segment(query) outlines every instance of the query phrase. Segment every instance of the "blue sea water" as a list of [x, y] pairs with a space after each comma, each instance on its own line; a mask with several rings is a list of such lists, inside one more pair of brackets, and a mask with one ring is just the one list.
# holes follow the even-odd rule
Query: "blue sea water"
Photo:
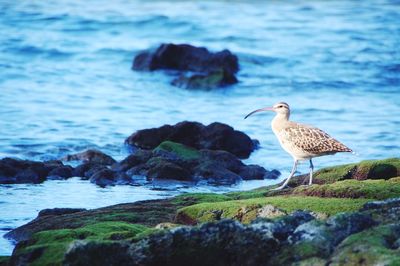
[[[357, 154], [344, 154], [314, 159], [317, 168], [329, 165], [400, 156], [400, 2], [389, 0], [365, 1], [172, 1], [102, 0], [90, 1], [50, 0], [46, 1], [0, 0], [0, 158], [10, 156], [25, 159], [41, 160], [54, 159], [89, 148], [97, 148], [121, 160], [127, 153], [122, 141], [135, 130], [190, 120], [207, 124], [216, 121], [226, 123], [260, 141], [261, 147], [245, 162], [261, 164], [268, 169], [276, 168], [286, 175], [290, 169], [293, 160], [280, 147], [269, 126], [272, 114], [263, 113], [243, 121], [243, 116], [255, 109], [271, 105], [279, 100], [291, 104], [293, 120], [318, 126], [353, 149]], [[40, 209], [56, 207], [78, 207], [93, 208], [124, 202], [165, 197], [188, 191], [221, 191], [245, 189], [267, 184], [272, 181], [244, 182], [232, 187], [194, 186], [190, 184], [158, 184], [142, 187], [120, 186], [103, 189], [75, 178], [67, 181], [49, 181], [39, 185], [0, 185], [0, 235], [34, 218]], [[130, 69], [133, 57], [141, 50], [156, 47], [162, 42], [185, 43], [208, 47], [212, 52], [227, 48], [239, 56], [240, 68], [237, 85], [211, 91], [190, 91], [170, 86], [171, 77], [162, 72], [134, 72]], [[10, 255], [13, 245], [5, 240], [0, 239], [0, 255]], [[304, 163], [298, 170], [305, 173], [308, 166]]]

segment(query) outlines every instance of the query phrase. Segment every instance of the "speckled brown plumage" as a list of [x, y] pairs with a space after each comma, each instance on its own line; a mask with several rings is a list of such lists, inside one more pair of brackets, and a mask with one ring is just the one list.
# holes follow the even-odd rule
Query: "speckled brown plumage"
[[273, 190], [279, 190], [285, 188], [290, 180], [296, 172], [298, 162], [302, 160], [309, 160], [310, 164], [309, 186], [312, 184], [314, 165], [313, 167], [312, 158], [321, 156], [334, 154], [338, 152], [352, 152], [352, 150], [340, 142], [330, 136], [325, 132], [315, 127], [289, 121], [290, 113], [290, 109], [288, 103], [280, 102], [271, 107], [267, 107], [255, 110], [247, 115], [246, 118], [255, 113], [263, 111], [272, 111], [276, 113], [276, 115], [271, 123], [272, 130], [278, 139], [283, 149], [287, 151], [294, 158], [294, 164], [291, 172], [289, 176], [282, 185]]
[[280, 138], [283, 138], [283, 143], [290, 142], [299, 149], [303, 150], [305, 153], [309, 153], [314, 155], [313, 157], [341, 152], [351, 152], [352, 150], [347, 147], [343, 144], [330, 136], [325, 132], [317, 128], [305, 125], [292, 122], [289, 126], [281, 130], [279, 133]]

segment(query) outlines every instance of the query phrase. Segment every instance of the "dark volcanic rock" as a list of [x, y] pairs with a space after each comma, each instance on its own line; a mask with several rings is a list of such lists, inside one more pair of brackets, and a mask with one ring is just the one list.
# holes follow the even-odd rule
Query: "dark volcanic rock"
[[[188, 146], [170, 141], [164, 141], [151, 152], [144, 152], [143, 150], [137, 149], [135, 153], [119, 163], [114, 164], [112, 169], [124, 172], [130, 176], [137, 175], [145, 175], [149, 179], [169, 179], [193, 181], [200, 181], [204, 180], [212, 184], [233, 184], [243, 179], [249, 180], [252, 179], [276, 178], [276, 174], [271, 174], [262, 167], [253, 165], [248, 166], [243, 163], [234, 155], [226, 151], [218, 150], [197, 150]], [[187, 131], [196, 131], [197, 125], [188, 124]], [[186, 140], [189, 142], [193, 140]]]
[[51, 209], [45, 209], [41, 210], [38, 214], [38, 217], [48, 216], [59, 215], [69, 214], [84, 211], [86, 211], [86, 209], [82, 208], [55, 208]]
[[94, 183], [102, 187], [109, 185], [115, 185], [130, 184], [133, 182], [132, 181], [125, 173], [121, 172], [116, 172], [109, 169], [102, 169], [95, 173], [90, 177], [90, 182]]
[[130, 155], [120, 162], [116, 163], [112, 165], [112, 169], [116, 171], [126, 171], [131, 168], [147, 162], [150, 158], [153, 152], [145, 150], [137, 149], [134, 154]]
[[190, 179], [191, 175], [188, 171], [181, 167], [175, 164], [168, 162], [163, 162], [158, 164], [154, 167], [149, 170], [147, 174], [147, 177], [153, 179], [169, 179], [182, 180], [186, 180]]
[[111, 165], [116, 162], [112, 157], [98, 150], [94, 149], [90, 149], [76, 154], [68, 155], [62, 159], [68, 161], [78, 160], [86, 162], [90, 162], [105, 165]]
[[138, 54], [134, 59], [132, 69], [137, 70], [144, 70], [151, 71], [159, 69], [171, 69], [186, 72], [172, 82], [175, 85], [187, 88], [213, 88], [236, 83], [237, 79], [235, 75], [239, 69], [238, 58], [229, 51], [225, 50], [215, 53], [211, 53], [205, 48], [200, 48], [185, 44], [178, 45], [174, 44], [163, 44], [154, 51], [148, 51]]
[[73, 168], [70, 166], [61, 166], [56, 168], [55, 168], [48, 173], [48, 179], [65, 179], [69, 178], [73, 176]]
[[52, 171], [60, 173], [66, 169], [64, 168], [70, 166], [64, 166], [60, 161], [53, 161], [39, 162], [26, 160], [22, 160], [9, 158], [4, 158], [0, 160], [0, 183], [6, 184], [23, 183], [40, 183], [46, 180], [48, 176]]
[[129, 145], [136, 146], [145, 149], [153, 149], [158, 146], [161, 142], [168, 140], [183, 144], [197, 149], [224, 150], [233, 154], [240, 158], [248, 158], [250, 154], [256, 147], [256, 141], [251, 140], [247, 135], [240, 131], [235, 130], [231, 127], [225, 124], [216, 122], [206, 126], [200, 123], [184, 121], [173, 126], [167, 125], [157, 128], [140, 130], [134, 133], [124, 141]]
[[[100, 265], [118, 265], [123, 257], [124, 264], [135, 265], [260, 265], [269, 259], [279, 247], [279, 242], [268, 233], [254, 226], [246, 226], [234, 221], [227, 220], [216, 223], [207, 223], [198, 228], [192, 228], [182, 227], [174, 229], [168, 232], [154, 235], [128, 247], [122, 242], [116, 247], [107, 246], [113, 253], [105, 251], [109, 254], [107, 264], [100, 262]], [[74, 247], [66, 254], [64, 263], [67, 265], [82, 265], [93, 260], [98, 261], [94, 258], [99, 250], [107, 250], [106, 246], [99, 243], [90, 243]], [[263, 252], [254, 252], [255, 247]]]

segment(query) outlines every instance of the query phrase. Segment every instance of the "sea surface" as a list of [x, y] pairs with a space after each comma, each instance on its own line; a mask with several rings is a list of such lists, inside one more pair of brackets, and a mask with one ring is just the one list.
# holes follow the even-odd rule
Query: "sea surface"
[[[318, 126], [354, 150], [356, 154], [344, 154], [314, 159], [317, 168], [369, 159], [400, 157], [400, 1], [383, 0], [371, 1], [175, 1], [99, 0], [93, 1], [49, 0], [45, 1], [11, 0], [0, 0], [0, 158], [8, 156], [24, 159], [39, 160], [54, 159], [90, 148], [97, 148], [120, 160], [129, 153], [123, 143], [125, 138], [136, 130], [189, 120], [207, 124], [216, 121], [226, 123], [260, 141], [261, 145], [246, 162], [259, 164], [269, 169], [277, 169], [287, 176], [292, 164], [292, 158], [282, 150], [270, 128], [271, 113], [258, 114], [244, 120], [244, 116], [252, 110], [283, 101], [290, 103], [293, 120]], [[37, 185], [0, 185], [0, 255], [9, 255], [14, 245], [1, 237], [4, 233], [33, 219], [42, 208], [73, 207], [95, 208], [118, 203], [172, 196], [186, 191], [205, 192], [220, 192], [247, 189], [278, 182], [269, 180], [244, 182], [231, 187], [216, 187], [186, 183], [159, 183], [146, 186], [121, 186], [100, 188], [75, 178], [65, 181], [50, 181]], [[162, 71], [148, 73], [131, 71], [132, 58], [139, 52], [169, 42], [204, 46], [213, 51], [228, 49], [238, 55], [240, 64], [239, 83], [229, 87], [208, 91], [190, 91], [170, 85], [172, 77]], [[299, 167], [299, 172], [306, 172], [309, 166], [305, 163]]]

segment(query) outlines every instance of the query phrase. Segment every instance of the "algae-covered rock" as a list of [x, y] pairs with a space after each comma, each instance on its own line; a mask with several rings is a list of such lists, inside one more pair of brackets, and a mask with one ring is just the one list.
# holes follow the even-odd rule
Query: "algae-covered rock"
[[341, 265], [400, 265], [400, 248], [399, 244], [400, 234], [400, 223], [399, 223], [375, 227], [357, 234], [351, 235], [340, 244], [336, 249], [330, 260], [330, 265], [334, 266]]
[[207, 183], [220, 185], [225, 184], [231, 185], [242, 180], [246, 180], [272, 178], [277, 178], [280, 173], [276, 170], [270, 172], [260, 166], [254, 165], [246, 165], [234, 155], [226, 151], [218, 150], [207, 150], [209, 149], [198, 150], [189, 146], [171, 141], [164, 141], [155, 148], [150, 153], [139, 150], [122, 161], [112, 166], [113, 171], [121, 171], [129, 176], [142, 175], [146, 176], [148, 180], [169, 179], [198, 182], [199, 181], [206, 181]]
[[[220, 202], [211, 202], [192, 205], [178, 210], [176, 218], [178, 222], [193, 224], [214, 221], [227, 218], [236, 219], [243, 222], [250, 222], [261, 215], [266, 216], [262, 211], [265, 206], [273, 206], [281, 210], [279, 214], [284, 215], [286, 211], [289, 213], [298, 210], [305, 210], [312, 211], [316, 213], [331, 215], [341, 212], [350, 211], [355, 211], [362, 207], [364, 203], [371, 201], [368, 199], [346, 199], [328, 198], [285, 196], [255, 198], [244, 200], [235, 200]], [[271, 212], [271, 217], [276, 217], [277, 212]]]
[[145, 149], [154, 149], [163, 142], [169, 140], [178, 143], [180, 143], [198, 150], [204, 149], [213, 150], [225, 150], [235, 155], [240, 158], [248, 158], [257, 145], [257, 141], [251, 139], [249, 136], [242, 132], [234, 129], [228, 125], [216, 122], [206, 126], [197, 122], [184, 121], [173, 125], [165, 125], [158, 128], [154, 128], [139, 130], [129, 136], [125, 141], [126, 144]]
[[[192, 228], [182, 227], [170, 230], [170, 231], [152, 235], [134, 244], [130, 245], [129, 252], [123, 251], [123, 248], [119, 249], [122, 258], [126, 258], [127, 253], [130, 257], [127, 264], [134, 265], [259, 265], [266, 262], [279, 246], [279, 242], [275, 239], [269, 231], [257, 225], [244, 226], [237, 222], [228, 220], [217, 223], [211, 223], [205, 224], [198, 228]], [[89, 254], [94, 253], [86, 250], [91, 248], [83, 248], [70, 250], [66, 255], [66, 263], [72, 265], [82, 265], [81, 257], [85, 258]], [[254, 252], [255, 248], [263, 251], [261, 252]], [[110, 265], [116, 265], [112, 260]]]
[[[352, 179], [360, 180], [373, 179], [389, 179], [395, 177], [400, 176], [400, 158], [388, 158], [390, 159], [376, 160], [366, 160], [359, 163], [350, 164], [331, 167], [324, 168], [319, 170], [314, 173], [313, 182], [316, 184], [321, 184], [332, 183], [343, 180]], [[302, 184], [304, 180], [308, 180], [308, 175], [301, 175], [293, 179], [289, 184], [296, 186]]]
[[139, 54], [134, 58], [132, 69], [137, 70], [142, 70], [173, 69], [183, 72], [178, 78], [172, 81], [173, 85], [190, 89], [208, 89], [220, 87], [231, 84], [238, 83], [235, 74], [239, 70], [237, 57], [227, 50], [214, 53], [209, 52], [206, 48], [200, 47], [196, 47], [186, 44], [162, 44], [154, 51], [146, 51]]
[[327, 197], [346, 198], [372, 198], [380, 200], [395, 197], [400, 197], [400, 180], [396, 178], [386, 180], [384, 179], [357, 181], [359, 180], [347, 180], [339, 181], [330, 184], [314, 185], [308, 187], [302, 186], [294, 188], [291, 194], [299, 194], [309, 196]]
[[18, 244], [14, 250], [11, 261], [10, 260], [11, 265], [24, 265], [28, 264], [35, 265], [60, 265], [70, 245], [77, 240], [88, 242], [93, 241], [102, 242], [106, 242], [125, 239], [130, 239], [143, 232], [150, 229], [141, 225], [130, 224], [122, 222], [102, 222], [75, 229], [65, 229], [45, 231], [39, 232], [33, 235], [29, 240], [20, 242]]
[[325, 259], [330, 255], [338, 244], [349, 235], [362, 231], [376, 225], [376, 223], [369, 214], [354, 213], [349, 214], [339, 214], [330, 218], [324, 222], [315, 220], [301, 225], [297, 227], [293, 234], [288, 237], [288, 244], [281, 249], [278, 255], [273, 258], [272, 263], [274, 265], [287, 265], [294, 262], [315, 258]]

